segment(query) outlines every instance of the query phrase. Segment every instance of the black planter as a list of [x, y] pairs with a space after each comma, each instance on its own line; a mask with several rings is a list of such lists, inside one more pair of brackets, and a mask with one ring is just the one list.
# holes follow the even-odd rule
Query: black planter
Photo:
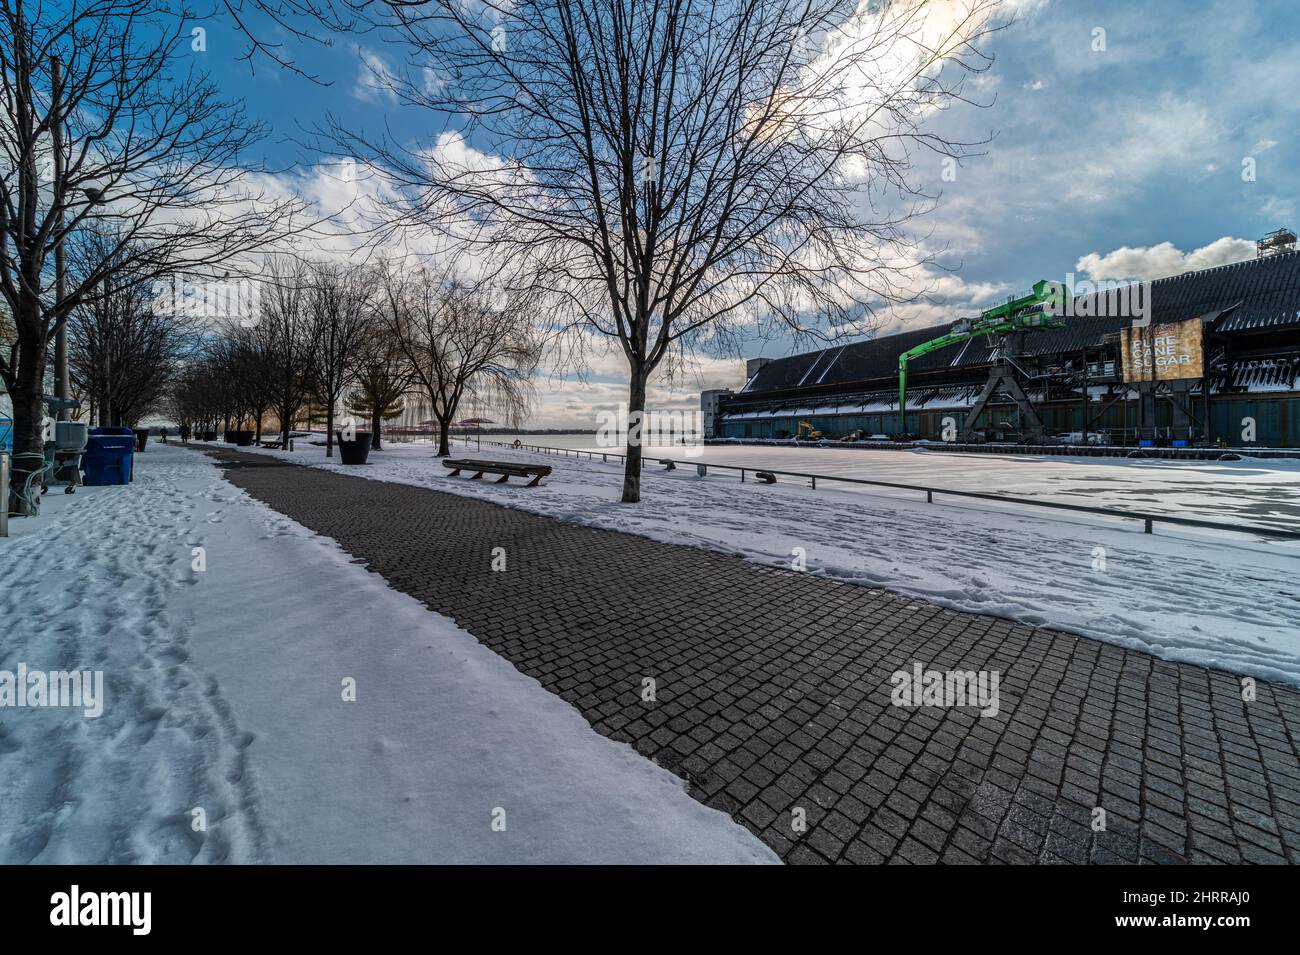
[[217, 431], [204, 431], [201, 440], [210, 442], [216, 440], [217, 436]]
[[144, 452], [149, 434], [148, 429], [133, 429], [136, 439], [136, 452]]
[[223, 439], [225, 443], [231, 444], [235, 443], [234, 435], [236, 433], [233, 429], [226, 429], [223, 433]]
[[346, 465], [363, 465], [367, 463], [372, 438], [370, 432], [356, 432], [354, 440], [348, 441], [344, 440], [341, 432], [336, 432], [337, 445], [342, 463]]
[[236, 446], [247, 447], [252, 445], [255, 433], [253, 431], [241, 430], [237, 430], [233, 432]]

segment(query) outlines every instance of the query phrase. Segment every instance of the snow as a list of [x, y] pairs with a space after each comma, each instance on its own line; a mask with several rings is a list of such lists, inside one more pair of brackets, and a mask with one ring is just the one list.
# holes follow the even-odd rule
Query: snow
[[[619, 504], [622, 464], [470, 444], [469, 455], [552, 464], [556, 472], [537, 489], [449, 477], [427, 443], [389, 445], [364, 467], [343, 467], [303, 440], [294, 452], [262, 451], [305, 464], [482, 498], [573, 522], [733, 553], [764, 564], [790, 567], [794, 548], [805, 548], [808, 571], [932, 601], [940, 605], [1064, 630], [1170, 659], [1300, 685], [1300, 544], [1238, 534], [1160, 526], [1147, 536], [1140, 522], [944, 497], [929, 505], [917, 492], [820, 484], [815, 492], [796, 478], [764, 486], [718, 470], [701, 479], [691, 464], [721, 463], [873, 478], [892, 482], [997, 492], [1068, 502], [1200, 517], [1235, 526], [1300, 527], [1300, 460], [1212, 462], [954, 454], [935, 451], [709, 446], [688, 460], [684, 448], [649, 448], [641, 504]], [[664, 455], [689, 462], [668, 473], [652, 463]]]
[[[12, 522], [13, 538], [0, 541], [0, 668], [103, 670], [108, 704], [98, 720], [71, 709], [0, 708], [0, 863], [277, 862], [605, 863], [776, 862], [774, 854], [730, 818], [691, 799], [680, 779], [590, 728], [578, 712], [451, 623], [356, 564], [336, 545], [261, 505], [222, 479], [220, 470], [198, 452], [153, 443], [138, 460], [135, 484], [47, 495], [41, 516]], [[356, 680], [356, 702], [343, 702], [343, 679]], [[206, 570], [194, 570], [192, 548], [205, 548]], [[195, 808], [206, 813], [206, 833], [192, 829]], [[505, 809], [505, 832], [490, 827], [497, 808]]]

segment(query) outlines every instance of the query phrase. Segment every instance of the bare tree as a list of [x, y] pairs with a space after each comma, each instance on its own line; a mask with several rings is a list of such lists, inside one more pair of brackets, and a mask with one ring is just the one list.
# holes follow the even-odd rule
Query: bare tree
[[410, 365], [411, 374], [422, 390], [440, 430], [439, 456], [449, 456], [449, 432], [463, 401], [469, 398], [498, 409], [511, 420], [518, 420], [526, 409], [530, 395], [530, 376], [539, 361], [539, 343], [533, 327], [533, 317], [522, 296], [509, 297], [495, 303], [487, 290], [455, 282], [441, 282], [425, 271], [404, 278], [389, 274], [383, 286], [384, 315]]
[[282, 447], [288, 449], [293, 423], [311, 392], [312, 380], [313, 321], [309, 306], [309, 273], [305, 264], [285, 259], [271, 261], [259, 302], [258, 329], [265, 355], [268, 378], [273, 394], [272, 406], [280, 423]]
[[639, 500], [640, 431], [648, 383], [655, 371], [693, 346], [732, 351], [739, 336], [780, 327], [801, 335], [866, 332], [879, 311], [922, 294], [912, 274], [925, 259], [908, 224], [935, 200], [914, 180], [917, 155], [958, 158], [979, 144], [948, 141], [928, 128], [933, 113], [965, 98], [963, 80], [990, 65], [979, 44], [993, 28], [994, 0], [860, 2], [856, 0], [719, 0], [715, 2], [607, 0], [434, 0], [380, 6], [408, 46], [412, 70], [375, 77], [404, 102], [432, 113], [435, 142], [379, 142], [335, 123], [324, 136], [336, 148], [385, 170], [406, 202], [391, 205], [394, 228], [437, 229], [471, 249], [515, 266], [527, 260], [555, 302], [551, 323], [579, 335], [605, 337], [627, 357], [630, 431], [622, 500]]
[[311, 320], [311, 347], [308, 356], [315, 393], [325, 407], [326, 441], [326, 457], [333, 456], [335, 411], [342, 394], [355, 378], [360, 350], [368, 325], [374, 318], [373, 305], [372, 276], [362, 268], [334, 263], [320, 263], [310, 267], [307, 305]]
[[264, 419], [276, 400], [273, 331], [263, 325], [251, 326], [229, 321], [218, 329], [218, 334], [207, 342], [206, 359], [219, 381], [216, 391], [239, 427], [251, 424], [255, 440], [261, 441]]
[[219, 363], [209, 355], [202, 355], [186, 364], [177, 375], [169, 395], [168, 406], [170, 412], [180, 425], [189, 425], [195, 431], [215, 431], [224, 413], [224, 383]]
[[404, 398], [413, 381], [411, 366], [402, 348], [401, 342], [390, 323], [380, 320], [369, 324], [357, 348], [355, 391], [346, 404], [349, 413], [364, 415], [371, 423], [371, 446], [373, 450], [382, 450], [381, 435], [382, 421], [399, 417], [404, 409]]
[[[48, 344], [72, 310], [95, 293], [109, 273], [118, 269], [140, 284], [174, 272], [200, 273], [241, 254], [264, 247], [292, 231], [296, 200], [268, 202], [251, 190], [239, 158], [262, 130], [246, 122], [240, 110], [223, 102], [209, 79], [192, 69], [172, 70], [183, 50], [187, 13], [164, 0], [87, 0], [73, 5], [0, 0], [0, 295], [11, 310], [17, 331], [15, 346], [0, 358], [0, 378], [14, 399], [15, 452], [29, 463], [14, 469], [14, 487], [20, 489], [42, 450], [41, 419]], [[72, 235], [91, 227], [115, 238], [102, 260], [62, 286], [50, 265]]]
[[[165, 309], [166, 301], [158, 302], [149, 288], [119, 271], [106, 278], [98, 294], [83, 301], [72, 310], [68, 320], [69, 364], [74, 391], [88, 401], [98, 423], [135, 426], [143, 417], [158, 409], [183, 361], [193, 347], [195, 325], [187, 316]], [[98, 234], [86, 234], [74, 260], [87, 256], [93, 264], [101, 261], [102, 246], [115, 240]]]

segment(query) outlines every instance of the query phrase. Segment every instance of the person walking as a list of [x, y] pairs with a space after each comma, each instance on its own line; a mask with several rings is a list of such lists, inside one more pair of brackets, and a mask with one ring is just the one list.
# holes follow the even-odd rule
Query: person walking
[[191, 432], [188, 424], [182, 424], [179, 429], [182, 443], [187, 445]]

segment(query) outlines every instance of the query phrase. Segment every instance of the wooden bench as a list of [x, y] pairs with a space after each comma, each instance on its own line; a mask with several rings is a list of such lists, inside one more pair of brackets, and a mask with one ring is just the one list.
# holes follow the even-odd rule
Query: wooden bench
[[502, 475], [495, 483], [507, 483], [510, 477], [533, 478], [526, 486], [531, 487], [538, 486], [542, 478], [552, 473], [552, 467], [545, 465], [535, 465], [467, 459], [449, 459], [443, 459], [443, 466], [452, 469], [450, 476], [458, 476], [462, 470], [475, 472], [470, 479], [481, 479], [485, 473]]
[[[282, 449], [284, 446], [284, 442], [279, 434], [271, 438], [263, 438], [258, 444], [261, 448], [268, 449]], [[288, 450], [292, 451], [294, 448], [294, 439], [300, 437], [309, 437], [310, 435], [306, 433], [291, 432], [288, 437]], [[320, 446], [324, 446], [325, 442], [319, 442]]]

